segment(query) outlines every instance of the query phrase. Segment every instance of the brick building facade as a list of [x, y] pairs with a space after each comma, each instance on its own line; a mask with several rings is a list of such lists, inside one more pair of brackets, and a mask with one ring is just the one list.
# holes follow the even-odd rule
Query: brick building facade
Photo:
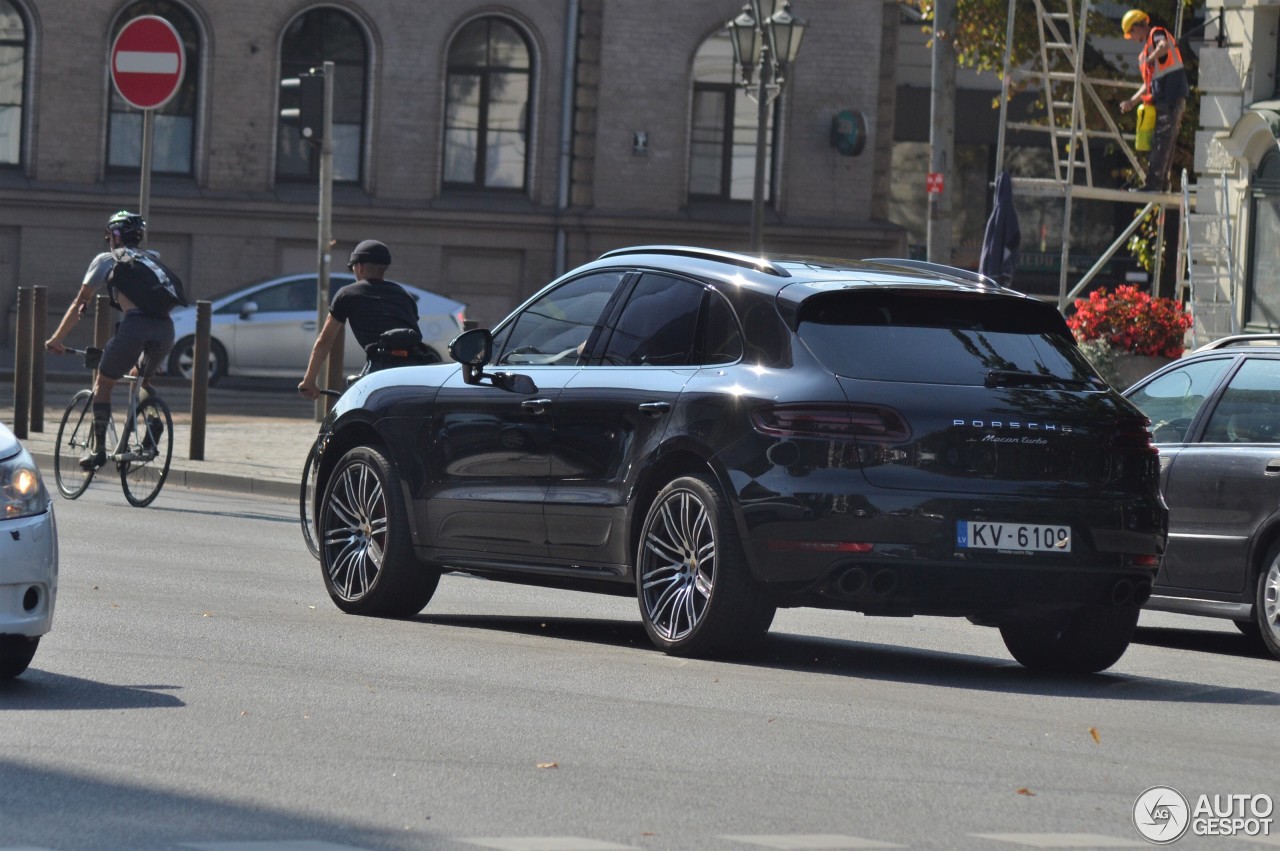
[[[622, 244], [675, 242], [742, 250], [748, 247], [750, 206], [741, 177], [754, 155], [754, 128], [729, 84], [731, 66], [716, 35], [741, 7], [740, 1], [477, 0], [253, 0], [0, 0], [0, 305], [8, 320], [0, 333], [11, 344], [16, 287], [47, 285], [51, 312], [61, 310], [76, 288], [112, 211], [139, 206], [135, 127], [140, 119], [114, 96], [109, 71], [113, 34], [132, 16], [156, 12], [174, 16], [188, 44], [188, 82], [174, 105], [157, 114], [159, 168], [151, 179], [150, 241], [186, 280], [195, 298], [266, 277], [316, 268], [317, 188], [298, 145], [286, 160], [279, 81], [299, 62], [335, 50], [344, 57], [335, 116], [343, 136], [333, 210], [334, 268], [340, 268], [351, 245], [363, 238], [380, 237], [395, 251], [394, 277], [468, 302], [470, 317], [489, 325], [562, 270]], [[795, 11], [811, 24], [775, 113], [765, 239], [769, 251], [853, 257], [903, 253], [904, 231], [887, 222], [897, 8], [880, 0], [798, 0]], [[828, 138], [832, 116], [847, 108], [866, 115], [870, 141], [859, 157], [840, 156]], [[336, 21], [347, 35], [341, 45], [324, 33]], [[738, 123], [715, 123], [737, 103]]]

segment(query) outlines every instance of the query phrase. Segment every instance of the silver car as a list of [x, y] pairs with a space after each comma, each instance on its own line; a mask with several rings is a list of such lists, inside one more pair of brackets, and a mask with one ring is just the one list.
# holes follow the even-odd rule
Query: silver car
[[[209, 364], [210, 385], [226, 375], [253, 377], [302, 377], [318, 330], [316, 302], [317, 273], [286, 275], [213, 296]], [[443, 359], [451, 339], [463, 331], [465, 304], [424, 290], [401, 284], [419, 305], [419, 327], [425, 344]], [[167, 373], [191, 379], [194, 354], [196, 313], [194, 305], [173, 311], [176, 342], [167, 362]], [[348, 326], [344, 351], [344, 366], [347, 372], [356, 372], [364, 365], [365, 356]], [[348, 273], [333, 273], [330, 280], [330, 295], [356, 279]]]
[[0, 680], [16, 677], [25, 671], [35, 654], [40, 638], [51, 629], [58, 582], [58, 540], [53, 506], [33, 458], [8, 428], [0, 423]]

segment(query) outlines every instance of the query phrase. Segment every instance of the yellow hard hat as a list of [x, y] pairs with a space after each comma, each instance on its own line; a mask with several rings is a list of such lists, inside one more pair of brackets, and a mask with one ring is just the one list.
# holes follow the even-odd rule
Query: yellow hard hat
[[1149, 23], [1149, 16], [1144, 12], [1138, 9], [1132, 9], [1123, 16], [1121, 23], [1122, 30], [1126, 39], [1132, 38], [1131, 31], [1134, 26], [1138, 24], [1145, 24]]

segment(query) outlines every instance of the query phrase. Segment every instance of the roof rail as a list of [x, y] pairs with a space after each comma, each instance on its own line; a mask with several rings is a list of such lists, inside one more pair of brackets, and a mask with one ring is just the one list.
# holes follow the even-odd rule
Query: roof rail
[[1280, 346], [1280, 333], [1257, 333], [1227, 336], [1203, 345], [1195, 349], [1196, 352], [1227, 348], [1232, 346], [1247, 345], [1257, 343], [1267, 343]]
[[898, 258], [868, 258], [864, 262], [891, 266], [928, 272], [944, 277], [976, 284], [980, 286], [994, 288], [1003, 288], [998, 282], [984, 275], [973, 271], [947, 265], [918, 260]]
[[658, 254], [710, 260], [751, 269], [778, 277], [792, 277], [786, 270], [763, 257], [758, 257], [699, 247], [672, 245], [648, 245], [627, 247], [612, 250], [600, 255], [600, 259], [617, 257], [636, 254]]

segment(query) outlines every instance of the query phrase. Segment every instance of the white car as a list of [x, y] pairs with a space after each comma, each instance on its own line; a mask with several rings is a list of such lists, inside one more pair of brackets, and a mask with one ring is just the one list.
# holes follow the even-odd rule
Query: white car
[[[213, 384], [225, 375], [256, 377], [302, 378], [317, 332], [317, 273], [282, 276], [227, 292], [210, 299], [212, 312], [208, 383]], [[425, 344], [443, 360], [447, 355], [448, 343], [463, 330], [465, 304], [424, 290], [400, 284], [419, 304], [419, 327]], [[195, 339], [196, 313], [194, 305], [176, 310], [171, 314], [175, 327], [175, 345], [167, 361], [167, 373], [191, 379]], [[348, 325], [344, 347], [344, 367], [347, 373], [358, 372], [366, 360]], [[330, 295], [356, 279], [348, 273], [333, 273], [330, 279]]]
[[51, 629], [58, 580], [58, 550], [56, 525], [53, 506], [34, 460], [8, 428], [0, 423], [0, 680], [16, 677], [25, 671], [35, 654], [40, 638]]

